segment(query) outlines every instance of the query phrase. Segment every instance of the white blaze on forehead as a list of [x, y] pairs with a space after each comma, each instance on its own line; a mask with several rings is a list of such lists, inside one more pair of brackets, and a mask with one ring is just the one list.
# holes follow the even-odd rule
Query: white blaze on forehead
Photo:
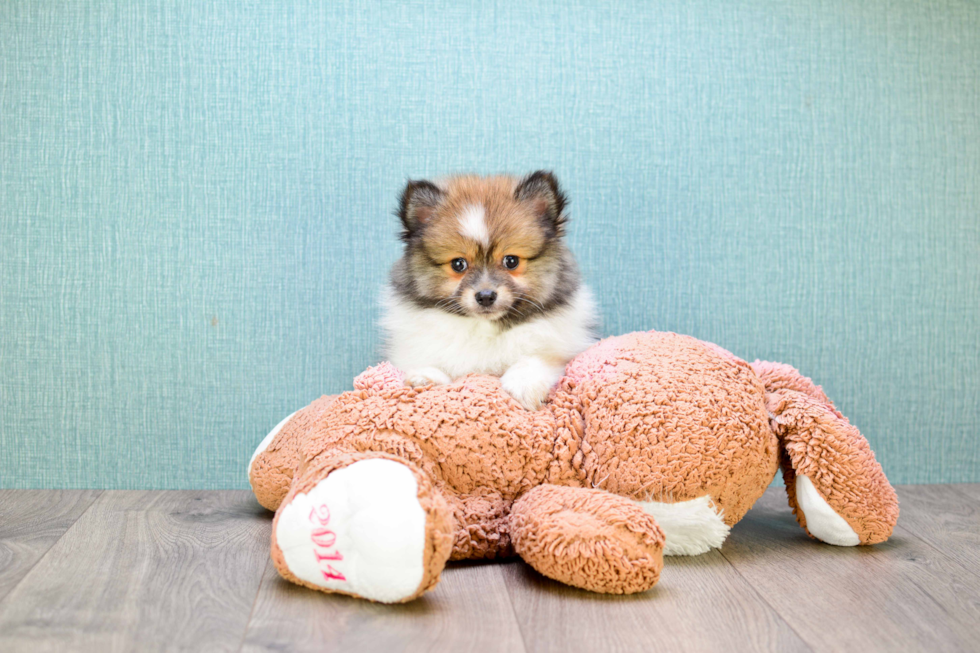
[[460, 234], [485, 246], [489, 245], [490, 238], [486, 222], [485, 210], [483, 206], [477, 205], [468, 205], [461, 214], [459, 219], [460, 229]]

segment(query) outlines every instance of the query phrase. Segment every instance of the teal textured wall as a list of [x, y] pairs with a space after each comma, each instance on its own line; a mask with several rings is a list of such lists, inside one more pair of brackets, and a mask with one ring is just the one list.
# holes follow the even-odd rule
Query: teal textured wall
[[572, 244], [602, 304], [607, 334], [657, 327], [711, 339], [741, 356], [789, 362], [815, 378], [868, 438], [895, 483], [980, 481], [980, 5], [974, 2], [756, 0], [752, 2], [409, 2], [405, 3], [103, 2], [0, 2], [0, 487], [245, 488], [244, 467], [254, 445], [282, 416], [319, 395], [347, 389], [351, 377], [375, 360], [375, 295], [398, 251], [391, 209], [405, 178], [455, 171], [556, 170], [572, 197]]

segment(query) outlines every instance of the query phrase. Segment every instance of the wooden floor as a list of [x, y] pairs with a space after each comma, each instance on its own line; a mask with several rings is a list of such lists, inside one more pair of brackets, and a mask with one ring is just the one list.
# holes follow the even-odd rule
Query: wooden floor
[[782, 490], [773, 488], [737, 526], [722, 550], [691, 558], [668, 558], [659, 586], [644, 595], [619, 597], [590, 594], [545, 579], [520, 562], [451, 565], [436, 590], [409, 605], [387, 606], [305, 590], [280, 580], [268, 557], [271, 517], [247, 491], [0, 491], [0, 651], [146, 651], [175, 649], [209, 651], [528, 651], [841, 651], [980, 651], [980, 486], [974, 485], [900, 487], [901, 517], [893, 539], [880, 546], [852, 549], [824, 545], [808, 540], [789, 513]]

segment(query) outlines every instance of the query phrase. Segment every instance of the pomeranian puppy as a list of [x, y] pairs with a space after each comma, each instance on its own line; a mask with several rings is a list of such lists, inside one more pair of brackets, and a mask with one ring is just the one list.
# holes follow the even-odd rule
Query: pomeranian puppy
[[528, 410], [537, 410], [561, 376], [568, 361], [597, 341], [598, 322], [592, 293], [581, 283], [576, 263], [564, 242], [566, 199], [552, 172], [538, 171], [520, 179], [508, 176], [457, 176], [437, 182], [409, 181], [402, 194], [398, 213], [403, 229], [404, 254], [395, 264], [383, 296], [382, 328], [385, 334], [386, 358], [405, 372], [407, 385], [444, 384], [472, 372], [500, 376], [502, 387]]

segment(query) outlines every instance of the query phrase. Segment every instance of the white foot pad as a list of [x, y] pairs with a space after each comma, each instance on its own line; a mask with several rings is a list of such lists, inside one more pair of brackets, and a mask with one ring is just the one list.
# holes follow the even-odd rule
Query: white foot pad
[[730, 528], [724, 521], [708, 494], [691, 500], [671, 503], [651, 501], [637, 503], [645, 512], [653, 516], [663, 530], [665, 538], [664, 556], [701, 555], [713, 548], [720, 548], [729, 534]]
[[397, 602], [414, 594], [423, 579], [426, 515], [418, 500], [416, 479], [410, 470], [402, 464], [386, 459], [368, 459], [335, 471], [305, 494], [298, 494], [283, 510], [278, 519], [276, 537], [290, 571], [301, 580], [333, 590], [346, 592], [381, 602]]
[[857, 546], [860, 542], [860, 538], [841, 516], [837, 514], [818, 492], [810, 479], [806, 476], [801, 475], [796, 477], [795, 485], [797, 505], [804, 514], [807, 530], [816, 538], [826, 543], [839, 546]]

